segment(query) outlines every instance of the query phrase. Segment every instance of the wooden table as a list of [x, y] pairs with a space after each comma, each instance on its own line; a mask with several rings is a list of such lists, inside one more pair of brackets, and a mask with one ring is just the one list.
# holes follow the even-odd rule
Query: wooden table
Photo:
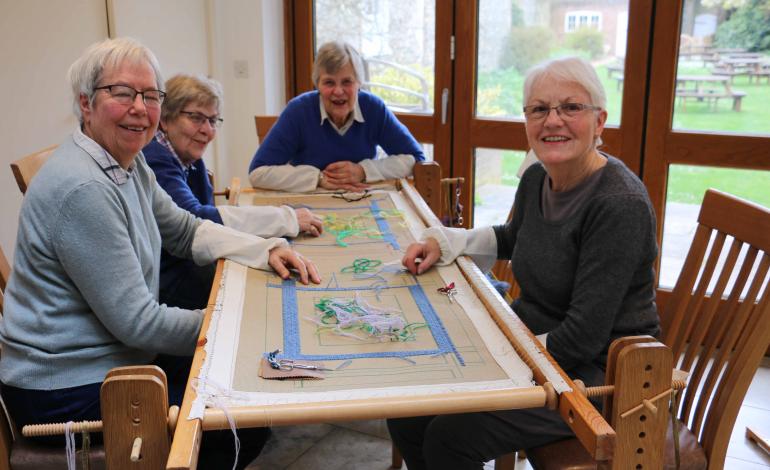
[[766, 57], [758, 56], [730, 57], [722, 59], [715, 64], [715, 65], [712, 73], [729, 76], [732, 84], [733, 77], [737, 75], [745, 75], [751, 78], [756, 75], [762, 76], [763, 68], [768, 66], [770, 63]]
[[676, 97], [680, 98], [683, 112], [686, 108], [686, 101], [689, 99], [694, 99], [698, 101], [707, 101], [708, 105], [716, 109], [719, 99], [724, 98], [729, 98], [733, 100], [732, 110], [740, 111], [742, 98], [747, 94], [744, 92], [732, 89], [731, 82], [731, 77], [726, 75], [677, 75]]
[[[256, 427], [293, 424], [305, 424], [343, 420], [387, 418], [477, 411], [555, 406], [589, 452], [598, 460], [607, 460], [612, 457], [615, 444], [615, 432], [583, 395], [579, 393], [571, 381], [492, 287], [486, 278], [469, 259], [462, 256], [451, 269], [458, 269], [462, 274], [458, 280], [472, 287], [465, 293], [480, 305], [515, 351], [531, 369], [536, 385], [504, 390], [460, 391], [404, 395], [392, 394], [385, 397], [358, 398], [341, 400], [234, 407], [228, 410], [237, 427]], [[202, 419], [187, 420], [197, 395], [191, 381], [186, 391], [167, 464], [168, 469], [196, 468], [202, 430], [228, 429], [228, 421], [222, 410], [207, 408]], [[439, 222], [413, 187], [404, 180], [398, 180], [392, 188], [407, 202], [407, 212], [414, 211], [409, 217], [426, 225], [439, 225]], [[205, 317], [191, 372], [191, 379], [198, 376], [206, 354], [207, 332], [210, 328], [224, 263], [220, 261], [214, 288]], [[557, 396], [552, 392], [554, 384], [562, 392]], [[328, 377], [324, 380], [333, 381], [335, 377]]]

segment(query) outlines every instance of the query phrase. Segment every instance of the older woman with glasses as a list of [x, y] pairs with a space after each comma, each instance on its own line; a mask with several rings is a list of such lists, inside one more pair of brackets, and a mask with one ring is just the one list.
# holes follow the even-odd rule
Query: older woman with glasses
[[[264, 239], [203, 220], [179, 208], [159, 186], [140, 152], [155, 135], [165, 94], [157, 60], [152, 52], [134, 40], [109, 39], [90, 46], [70, 68], [69, 75], [79, 127], [57, 149], [30, 184], [21, 209], [13, 272], [5, 291], [3, 320], [0, 324], [2, 396], [16, 425], [100, 419], [100, 385], [109, 369], [121, 366], [156, 363], [168, 373], [169, 403], [180, 405], [204, 312], [166, 306], [157, 302], [161, 247], [178, 257], [191, 258], [202, 266], [224, 256], [257, 269], [274, 269], [285, 279], [293, 267], [303, 282], [321, 282], [313, 264], [289, 248], [285, 239]], [[225, 468], [233, 465], [232, 437], [225, 434], [203, 436], [202, 467]], [[241, 469], [259, 452], [267, 434], [265, 430], [239, 432], [243, 444], [238, 465]]]
[[[291, 100], [258, 149], [249, 167], [249, 179], [254, 187], [299, 192], [311, 191], [318, 188], [357, 191], [365, 189], [368, 183], [410, 175], [415, 162], [424, 160], [424, 154], [416, 141], [380, 98], [360, 89], [364, 74], [363, 62], [358, 52], [349, 43], [329, 42], [320, 47], [314, 64], [312, 77], [317, 90], [305, 93]], [[389, 157], [376, 159], [378, 145]]]
[[[659, 320], [654, 298], [654, 264], [657, 254], [655, 215], [644, 185], [621, 161], [597, 149], [607, 117], [605, 92], [592, 66], [579, 58], [566, 58], [543, 63], [529, 72], [524, 83], [524, 113], [528, 142], [541, 161], [526, 170], [516, 191], [512, 221], [504, 225], [472, 229], [428, 229], [419, 242], [408, 247], [402, 263], [415, 275], [424, 272], [434, 264], [447, 264], [463, 253], [472, 256], [481, 267], [489, 267], [497, 259], [509, 259], [522, 293], [511, 305], [514, 311], [545, 345], [550, 354], [571, 377], [592, 385], [603, 384], [607, 350], [612, 340], [627, 335], [659, 334]], [[543, 408], [396, 419], [387, 421], [392, 438], [405, 457], [409, 469], [482, 469], [484, 462], [518, 449], [536, 447], [574, 435], [557, 413]]]
[[[221, 85], [212, 79], [178, 74], [167, 81], [158, 130], [152, 140], [143, 150], [147, 163], [154, 172], [160, 185], [180, 207], [199, 217], [248, 233], [263, 237], [296, 236], [301, 230], [317, 237], [322, 231], [322, 220], [306, 208], [294, 209], [288, 206], [275, 207], [237, 206], [215, 206], [212, 187], [202, 157], [208, 145], [215, 137], [223, 122], [220, 113], [223, 98]], [[159, 299], [160, 303], [189, 309], [205, 308], [215, 273], [216, 264], [198, 266], [193, 261], [171, 255], [167, 250], [163, 250], [161, 257]]]

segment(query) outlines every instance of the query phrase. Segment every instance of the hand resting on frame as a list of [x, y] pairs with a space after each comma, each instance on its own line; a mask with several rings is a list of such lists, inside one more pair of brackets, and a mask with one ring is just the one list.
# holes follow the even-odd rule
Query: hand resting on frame
[[290, 270], [297, 272], [302, 283], [306, 285], [311, 281], [316, 284], [320, 284], [321, 280], [315, 265], [310, 260], [294, 250], [288, 247], [277, 247], [270, 250], [268, 263], [282, 279], [288, 279], [290, 275]]

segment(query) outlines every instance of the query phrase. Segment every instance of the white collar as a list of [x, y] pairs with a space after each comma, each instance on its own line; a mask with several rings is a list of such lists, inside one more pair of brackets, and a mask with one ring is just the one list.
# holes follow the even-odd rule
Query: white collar
[[354, 121], [361, 123], [365, 122], [359, 104], [357, 94], [356, 97], [352, 118], [352, 119], [349, 118], [347, 122], [341, 127], [343, 128], [338, 128], [330, 118], [328, 114], [323, 105], [323, 102], [321, 98], [319, 92], [319, 104], [321, 120], [320, 121], [320, 125], [323, 125], [324, 121], [328, 119], [334, 128], [338, 130], [343, 132], [347, 130]]

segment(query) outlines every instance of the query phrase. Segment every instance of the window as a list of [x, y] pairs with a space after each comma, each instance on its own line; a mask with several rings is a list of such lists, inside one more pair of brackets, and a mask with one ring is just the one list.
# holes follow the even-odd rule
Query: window
[[565, 14], [564, 25], [564, 32], [569, 33], [573, 32], [581, 28], [591, 28], [601, 32], [602, 28], [602, 13], [595, 11], [570, 11]]

